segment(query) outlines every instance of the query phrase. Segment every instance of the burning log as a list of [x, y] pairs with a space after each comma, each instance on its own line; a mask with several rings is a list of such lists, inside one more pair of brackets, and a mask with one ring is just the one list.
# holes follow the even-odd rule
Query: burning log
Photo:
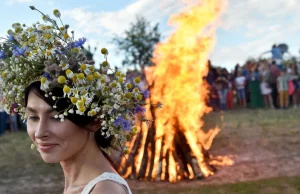
[[[200, 179], [207, 176], [213, 175], [215, 170], [209, 163], [210, 156], [208, 152], [214, 138], [221, 129], [212, 129], [206, 133], [202, 129], [203, 125], [202, 116], [210, 111], [210, 108], [206, 106], [206, 102], [208, 95], [208, 87], [203, 78], [208, 74], [208, 66], [206, 62], [215, 42], [215, 37], [216, 25], [214, 25], [222, 10], [222, 0], [202, 0], [201, 2], [192, 6], [190, 4], [187, 11], [172, 17], [171, 23], [176, 24], [177, 29], [173, 35], [164, 43], [159, 44], [154, 51], [155, 58], [153, 60], [157, 66], [147, 69], [146, 76], [150, 91], [149, 104], [146, 117], [154, 121], [148, 126], [144, 123], [137, 123], [138, 132], [130, 144], [131, 151], [127, 160], [123, 158], [120, 164], [120, 172], [126, 178], [135, 178], [141, 180], [157, 181], [160, 180], [173, 182], [186, 179]], [[160, 100], [165, 106], [161, 109], [156, 109], [155, 106]]]

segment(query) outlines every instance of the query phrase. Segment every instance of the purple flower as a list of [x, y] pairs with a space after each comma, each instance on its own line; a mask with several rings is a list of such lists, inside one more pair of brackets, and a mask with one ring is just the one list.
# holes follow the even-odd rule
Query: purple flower
[[19, 56], [23, 55], [27, 48], [25, 45], [24, 47], [20, 48], [19, 47], [15, 47], [15, 50], [12, 51], [13, 55], [18, 56]]
[[144, 91], [143, 95], [146, 100], [149, 96], [150, 94], [150, 92], [151, 91], [147, 90], [145, 91]]
[[47, 72], [43, 73], [43, 77], [46, 77], [47, 80], [52, 80], [52, 78], [49, 73], [45, 73]]
[[127, 120], [120, 116], [121, 117], [119, 117], [115, 120], [114, 125], [118, 127], [121, 126], [123, 129], [128, 131], [129, 130], [132, 128], [131, 122]]
[[85, 42], [86, 42], [86, 38], [82, 37], [84, 38], [79, 38], [78, 40], [74, 42], [74, 47], [82, 47]]
[[0, 53], [0, 59], [6, 58], [5, 57], [5, 52], [1, 50]]
[[146, 109], [140, 106], [136, 106], [133, 111], [135, 113], [133, 114], [142, 113], [140, 114], [144, 115], [146, 111]]
[[7, 36], [9, 42], [13, 42], [15, 39], [14, 40], [14, 35], [12, 34], [8, 35]]
[[124, 120], [124, 122], [122, 124], [122, 128], [127, 131], [131, 130], [132, 126], [130, 121], [126, 120]]

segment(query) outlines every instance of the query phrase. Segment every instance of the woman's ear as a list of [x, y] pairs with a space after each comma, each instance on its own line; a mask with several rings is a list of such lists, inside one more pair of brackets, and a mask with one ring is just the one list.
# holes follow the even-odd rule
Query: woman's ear
[[95, 132], [99, 130], [101, 127], [101, 123], [102, 123], [100, 119], [94, 119], [91, 123], [86, 126], [86, 127], [88, 130], [89, 131]]

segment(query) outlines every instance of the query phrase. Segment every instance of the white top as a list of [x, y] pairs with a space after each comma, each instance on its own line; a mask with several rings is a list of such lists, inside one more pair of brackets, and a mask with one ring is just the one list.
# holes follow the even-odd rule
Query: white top
[[109, 180], [121, 185], [124, 189], [126, 192], [126, 194], [132, 194], [132, 193], [127, 183], [120, 175], [113, 173], [105, 172], [88, 183], [81, 193], [82, 194], [89, 194], [98, 182], [106, 180]]
[[246, 80], [247, 79], [243, 76], [240, 76], [236, 78], [235, 81], [237, 85], [238, 90], [239, 89], [243, 89], [245, 87], [244, 84]]

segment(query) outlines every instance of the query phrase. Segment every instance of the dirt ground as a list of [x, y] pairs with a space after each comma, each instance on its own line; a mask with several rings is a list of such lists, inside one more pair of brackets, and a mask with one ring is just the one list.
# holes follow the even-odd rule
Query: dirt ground
[[[300, 176], [300, 129], [298, 119], [300, 114], [300, 110], [255, 110], [226, 112], [224, 115], [224, 122], [221, 122], [221, 113], [213, 113], [204, 118], [206, 122], [206, 129], [212, 127], [219, 126], [223, 129], [215, 139], [209, 152], [214, 156], [226, 156], [231, 157], [234, 161], [233, 166], [216, 166], [217, 170], [215, 175], [200, 180], [192, 181], [185, 181], [173, 184], [164, 182], [145, 182], [132, 180], [128, 180], [130, 186], [134, 192], [149, 190], [155, 188], [195, 188], [201, 185], [221, 184], [286, 176]], [[15, 136], [15, 142], [10, 143], [10, 137], [0, 138], [2, 146], [0, 146], [0, 194], [19, 193], [50, 193], [61, 193], [63, 189], [63, 178], [59, 166], [46, 166], [32, 153], [24, 152], [24, 144], [29, 147], [30, 143], [23, 143], [28, 141], [25, 134]]]
[[222, 113], [212, 113], [206, 120], [207, 124], [206, 128], [217, 126], [222, 126], [222, 131], [215, 139], [209, 152], [214, 156], [229, 156], [235, 163], [231, 166], [214, 166], [218, 169], [215, 175], [196, 181], [186, 181], [174, 184], [164, 183], [154, 183], [134, 181], [129, 180], [130, 185], [137, 190], [155, 187], [163, 188], [166, 187], [185, 187], [189, 188], [201, 185], [234, 183], [238, 182], [265, 179], [286, 176], [300, 176], [300, 129], [298, 119], [300, 114], [300, 110], [251, 110], [247, 111], [240, 111], [224, 112], [224, 123], [221, 120]]

